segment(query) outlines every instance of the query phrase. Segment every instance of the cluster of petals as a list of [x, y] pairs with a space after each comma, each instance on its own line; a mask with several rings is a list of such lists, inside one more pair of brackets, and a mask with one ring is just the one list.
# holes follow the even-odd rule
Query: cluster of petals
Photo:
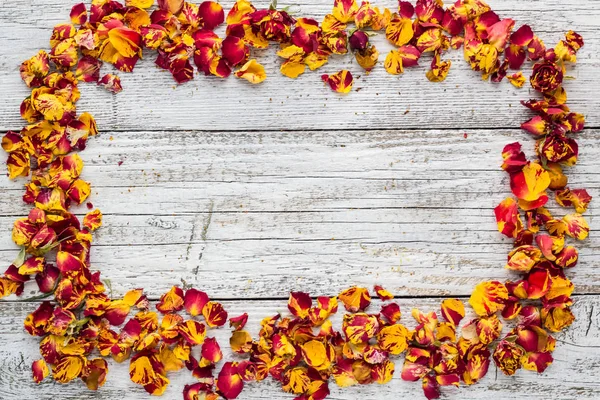
[[[553, 49], [547, 49], [529, 33], [520, 43], [531, 47], [533, 42], [538, 50], [528, 49], [529, 58], [537, 61], [533, 67], [530, 84], [543, 97], [522, 103], [536, 115], [520, 126], [535, 138], [535, 159], [528, 160], [518, 141], [504, 146], [502, 168], [509, 174], [511, 192], [517, 198], [507, 197], [494, 209], [499, 231], [513, 241], [514, 247], [508, 255], [505, 267], [518, 277], [503, 283], [497, 281], [480, 283], [475, 289], [470, 302], [477, 313], [484, 316], [500, 312], [505, 320], [519, 319], [523, 322], [509, 332], [498, 344], [493, 356], [497, 366], [507, 375], [512, 375], [520, 368], [542, 372], [552, 363], [555, 340], [549, 333], [559, 332], [572, 324], [575, 319], [572, 310], [574, 286], [565, 272], [578, 263], [578, 252], [571, 241], [585, 240], [589, 233], [589, 225], [583, 216], [592, 198], [584, 188], [570, 189], [564, 169], [576, 164], [578, 157], [578, 144], [573, 136], [583, 130], [585, 119], [582, 114], [570, 111], [567, 105], [567, 95], [562, 85], [567, 63], [576, 62], [576, 52], [584, 45], [581, 36], [571, 31]], [[553, 215], [546, 207], [553, 194], [556, 204], [568, 210], [562, 217]]]
[[[40, 359], [32, 363], [33, 380], [39, 383], [49, 375], [62, 384], [79, 378], [93, 391], [105, 384], [109, 358], [120, 363], [129, 360], [131, 380], [153, 395], [161, 395], [169, 385], [169, 373], [186, 368], [198, 382], [185, 386], [184, 400], [238, 398], [246, 382], [273, 379], [299, 400], [319, 400], [328, 396], [330, 381], [340, 386], [389, 382], [397, 369], [404, 380], [421, 382], [426, 398], [439, 398], [442, 386], [472, 385], [485, 376], [492, 360], [508, 376], [522, 368], [542, 373], [551, 363], [556, 341], [551, 334], [571, 326], [574, 286], [565, 273], [577, 264], [579, 254], [572, 241], [585, 240], [590, 230], [583, 216], [592, 198], [585, 189], [569, 187], [565, 170], [577, 162], [579, 151], [574, 136], [584, 129], [584, 115], [569, 110], [563, 82], [583, 43], [581, 36], [571, 30], [551, 49], [526, 24], [514, 30], [515, 20], [501, 18], [482, 0], [459, 0], [447, 7], [435, 0], [399, 1], [397, 10], [381, 9], [366, 1], [334, 0], [332, 11], [321, 21], [293, 16], [275, 7], [256, 9], [248, 0], [238, 0], [227, 13], [218, 2], [208, 1], [196, 4], [182, 0], [142, 0], [93, 0], [88, 8], [83, 2], [71, 8], [70, 22], [57, 25], [52, 31], [49, 51], [42, 50], [20, 65], [20, 76], [32, 92], [21, 104], [20, 113], [26, 124], [19, 132], [7, 131], [2, 138], [9, 179], [28, 178], [22, 200], [31, 207], [28, 215], [13, 222], [12, 239], [21, 251], [0, 278], [0, 297], [23, 294], [25, 285], [36, 284], [43, 302], [27, 316], [23, 326], [29, 334], [40, 338]], [[367, 288], [351, 287], [335, 297], [310, 297], [309, 293], [293, 292], [288, 299], [289, 316], [279, 314], [263, 319], [257, 339], [244, 329], [249, 315], [229, 317], [223, 306], [198, 289], [174, 286], [157, 301], [154, 312], [143, 289], [134, 289], [115, 299], [91, 264], [92, 233], [102, 225], [102, 213], [90, 203], [91, 185], [82, 178], [83, 162], [78, 154], [98, 131], [93, 115], [76, 112], [80, 82], [95, 83], [116, 94], [123, 89], [118, 74], [100, 72], [105, 62], [122, 72], [132, 72], [143, 54], [156, 51], [155, 65], [170, 72], [179, 84], [191, 80], [197, 72], [222, 78], [232, 74], [255, 85], [267, 79], [265, 69], [254, 57], [258, 50], [276, 46], [282, 74], [290, 78], [324, 67], [330, 58], [351, 54], [367, 75], [377, 66], [380, 54], [370, 39], [378, 31], [396, 47], [387, 54], [382, 66], [394, 76], [415, 65], [427, 52], [432, 61], [426, 75], [431, 82], [444, 81], [452, 63], [442, 58], [447, 50], [463, 48], [465, 61], [486, 80], [500, 82], [505, 78], [519, 88], [527, 82], [522, 66], [533, 62], [529, 83], [541, 98], [522, 102], [534, 115], [520, 127], [535, 139], [535, 159], [527, 159], [520, 143], [507, 144], [502, 153], [502, 169], [508, 172], [512, 196], [505, 199], [494, 209], [499, 231], [514, 242], [505, 266], [515, 278], [510, 280], [482, 282], [476, 286], [468, 302], [477, 316], [464, 324], [465, 307], [459, 299], [444, 299], [439, 313], [413, 310], [414, 329], [400, 323], [401, 311], [392, 294], [379, 285], [372, 290], [382, 304], [373, 312], [371, 294]], [[355, 79], [348, 69], [321, 75], [322, 82], [338, 93], [351, 93]], [[219, 343], [207, 333], [228, 323], [232, 330], [229, 346], [239, 358], [225, 362]], [[552, 196], [557, 204], [569, 210], [564, 216], [553, 216], [546, 207]], [[331, 319], [341, 303], [346, 311], [339, 329], [335, 329]], [[81, 220], [71, 207], [86, 204], [89, 211]], [[503, 320], [510, 320], [511, 331], [503, 335]], [[403, 366], [396, 368], [397, 357], [404, 353]], [[224, 38], [214, 31], [225, 23]]]

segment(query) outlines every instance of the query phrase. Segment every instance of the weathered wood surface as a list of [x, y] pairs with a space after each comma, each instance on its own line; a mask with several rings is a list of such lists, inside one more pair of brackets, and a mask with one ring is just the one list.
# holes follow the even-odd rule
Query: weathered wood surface
[[[105, 213], [106, 226], [97, 233], [97, 243], [92, 256], [93, 265], [114, 282], [113, 289], [119, 294], [134, 286], [143, 286], [155, 297], [164, 291], [166, 283], [178, 283], [180, 279], [209, 287], [214, 295], [223, 298], [285, 297], [288, 291], [309, 286], [315, 295], [335, 292], [354, 283], [368, 285], [385, 282], [397, 295], [468, 295], [475, 284], [484, 278], [506, 279], [507, 273], [502, 267], [511, 244], [497, 233], [492, 208], [507, 195], [507, 174], [498, 168], [502, 146], [515, 139], [533, 147], [526, 134], [515, 130], [469, 130], [466, 140], [460, 130], [428, 131], [370, 131], [262, 133], [152, 132], [106, 132], [91, 141], [88, 149], [80, 154], [86, 162], [84, 178], [94, 183], [93, 204]], [[578, 135], [582, 150], [581, 162], [569, 172], [572, 187], [585, 187], [593, 192], [599, 188], [600, 137], [594, 129]], [[9, 189], [0, 201], [5, 215], [0, 218], [0, 259], [7, 265], [15, 256], [15, 247], [10, 238], [11, 221], [28, 211], [19, 201], [22, 182], [1, 181], [0, 187]], [[600, 234], [593, 229], [590, 239], [579, 244], [582, 263], [571, 273], [580, 293], [599, 293]], [[596, 206], [594, 201], [588, 215], [594, 229]]]
[[[557, 349], [554, 353], [555, 361], [543, 375], [521, 370], [515, 377], [506, 377], [492, 365], [486, 377], [476, 385], [456, 389], [452, 387], [443, 389], [444, 398], [459, 399], [597, 399], [600, 387], [597, 377], [600, 376], [600, 296], [576, 296], [574, 310], [578, 319], [569, 330], [558, 335]], [[37, 341], [23, 333], [20, 324], [32, 307], [30, 303], [0, 303], [0, 398], [7, 399], [65, 400], [70, 399], [148, 399], [149, 395], [140, 387], [135, 387], [128, 379], [128, 361], [122, 364], [110, 363], [107, 384], [97, 392], [89, 392], [81, 381], [63, 385], [48, 380], [39, 385], [29, 383], [30, 361], [38, 357]], [[399, 375], [404, 357], [395, 358], [396, 372], [390, 384], [358, 386], [341, 389], [330, 382], [331, 399], [382, 399], [423, 398], [420, 382], [406, 382], [401, 380]], [[248, 328], [256, 338], [260, 319], [280, 312], [287, 316], [285, 301], [272, 301], [227, 301], [223, 303], [233, 317], [245, 311], [249, 313]], [[274, 380], [248, 384], [241, 395], [240, 399], [293, 399], [294, 396], [283, 393]], [[409, 312], [414, 307], [427, 311], [437, 310], [441, 299], [399, 299], [399, 303], [403, 313], [402, 322], [408, 326], [415, 327]], [[187, 369], [169, 374], [171, 384], [162, 398], [171, 399], [180, 399], [183, 386], [195, 382]], [[224, 351], [224, 359], [239, 360], [239, 356], [233, 355], [229, 347], [230, 329], [208, 330], [208, 336], [216, 337]], [[334, 327], [340, 328], [342, 313], [341, 310], [333, 319]], [[380, 302], [376, 301], [371, 307], [374, 311], [378, 310]]]
[[[101, 132], [81, 155], [87, 164], [83, 176], [95, 185], [91, 201], [105, 213], [105, 226], [98, 232], [91, 262], [111, 281], [115, 295], [135, 287], [145, 287], [153, 299], [182, 279], [223, 300], [232, 316], [248, 310], [252, 330], [262, 317], [286, 310], [284, 299], [290, 290], [310, 290], [313, 295], [332, 294], [349, 285], [383, 283], [399, 297], [407, 323], [410, 308], [436, 309], [440, 301], [431, 296], [467, 296], [478, 281], [491, 278], [503, 280], [509, 276], [502, 267], [511, 244], [497, 233], [491, 209], [509, 193], [507, 176], [499, 169], [501, 148], [507, 143], [521, 140], [530, 154], [534, 141], [516, 128], [529, 114], [519, 103], [534, 93], [505, 84], [482, 83], [463, 61], [461, 51], [447, 55], [454, 62], [446, 83], [430, 84], [424, 77], [428, 61], [398, 77], [388, 76], [380, 65], [367, 77], [349, 57], [334, 58], [321, 72], [334, 72], [344, 66], [360, 77], [355, 85], [362, 90], [341, 97], [324, 88], [318, 73], [308, 73], [295, 81], [279, 76], [279, 62], [272, 49], [259, 55], [270, 77], [262, 85], [252, 87], [233, 78], [223, 81], [202, 76], [176, 89], [169, 74], [152, 66], [153, 54], [141, 62], [135, 74], [121, 74], [125, 91], [116, 96], [84, 84], [79, 109], [91, 111], [97, 117]], [[569, 273], [577, 287], [576, 324], [560, 336], [555, 363], [543, 376], [525, 372], [511, 379], [493, 371], [476, 387], [445, 391], [451, 399], [536, 398], [547, 399], [599, 398], [600, 241], [596, 202], [586, 214], [592, 228], [589, 239], [580, 244], [580, 265]], [[587, 115], [588, 129], [578, 135], [581, 153], [580, 162], [569, 170], [570, 187], [585, 187], [597, 198], [600, 191], [599, 97], [595, 95], [600, 89], [600, 0], [532, 1], [497, 0], [490, 3], [501, 16], [530, 24], [550, 46], [572, 28], [587, 40], [576, 66], [567, 73], [577, 79], [567, 82], [570, 107]], [[107, 385], [95, 394], [78, 384], [64, 385], [46, 383], [36, 387], [29, 379], [30, 362], [38, 357], [37, 342], [22, 330], [22, 320], [36, 305], [11, 300], [0, 303], [0, 399], [76, 399], [149, 398], [128, 380], [126, 364], [113, 367]], [[18, 76], [19, 63], [46, 46], [53, 25], [67, 20], [72, 0], [0, 0], [0, 86], [4, 98], [0, 105], [0, 131], [22, 127], [17, 106], [28, 93]], [[23, 181], [11, 182], [0, 179], [0, 265], [8, 265], [17, 253], [9, 238], [12, 222], [28, 210], [20, 201]], [[354, 388], [342, 391], [331, 385], [333, 399], [421, 397], [420, 384], [405, 383], [397, 375], [390, 385]], [[249, 385], [241, 398], [288, 398], [273, 384]], [[300, 8], [303, 15], [320, 18], [331, 9], [331, 1], [303, 0]], [[173, 374], [173, 383], [165, 398], [179, 399], [182, 386], [194, 380], [186, 373]], [[374, 39], [383, 57], [388, 49], [381, 35]], [[228, 343], [228, 330], [216, 330], [220, 344]], [[378, 0], [376, 4], [395, 8], [396, 0]], [[226, 10], [233, 1], [222, 2]]]

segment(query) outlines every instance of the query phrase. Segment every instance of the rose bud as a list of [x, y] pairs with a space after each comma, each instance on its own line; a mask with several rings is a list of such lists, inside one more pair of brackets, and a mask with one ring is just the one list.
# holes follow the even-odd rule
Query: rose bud
[[363, 31], [357, 30], [351, 35], [349, 39], [350, 47], [352, 51], [361, 51], [366, 49], [369, 42], [369, 38], [367, 34]]
[[543, 93], [554, 90], [559, 87], [563, 79], [563, 73], [561, 67], [555, 63], [550, 61], [542, 61], [534, 65], [532, 74], [530, 78], [530, 83], [535, 90]]

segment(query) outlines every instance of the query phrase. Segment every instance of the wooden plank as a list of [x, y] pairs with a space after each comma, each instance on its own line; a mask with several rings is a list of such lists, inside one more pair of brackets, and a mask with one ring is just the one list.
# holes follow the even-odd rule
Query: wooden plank
[[[169, 74], [152, 66], [154, 55], [147, 53], [134, 74], [122, 74], [125, 91], [116, 96], [89, 85], [82, 85], [83, 94], [79, 109], [91, 111], [97, 116], [101, 129], [133, 130], [158, 129], [263, 130], [296, 129], [387, 129], [431, 127], [447, 128], [516, 127], [527, 117], [527, 111], [517, 103], [535, 94], [529, 89], [517, 90], [506, 82], [499, 84], [484, 83], [464, 62], [460, 51], [451, 52], [447, 57], [453, 61], [451, 73], [445, 82], [438, 84], [428, 82], [424, 76], [429, 60], [424, 58], [421, 66], [400, 77], [392, 77], [380, 66], [367, 77], [350, 57], [332, 57], [330, 63], [317, 73], [308, 73], [294, 81], [281, 77], [278, 71], [280, 61], [271, 49], [257, 53], [270, 78], [260, 85], [252, 87], [234, 78], [221, 80], [203, 77], [177, 88]], [[596, 28], [600, 12], [597, 1], [582, 2], [577, 0], [528, 2], [512, 0], [490, 2], [502, 17], [513, 17], [520, 23], [530, 23], [550, 47], [569, 29], [577, 30], [586, 36], [586, 44], [579, 57], [581, 62], [567, 73], [578, 79], [568, 82], [569, 105], [575, 110], [587, 114], [589, 126], [600, 126], [600, 121], [594, 111], [600, 107], [600, 99], [589, 95], [600, 88], [596, 72], [600, 64], [600, 34]], [[22, 1], [0, 8], [0, 20], [7, 21], [0, 35], [0, 48], [6, 49], [1, 60], [0, 85], [3, 89], [4, 100], [0, 106], [0, 130], [19, 129], [23, 125], [18, 113], [20, 101], [29, 94], [26, 88], [19, 80], [18, 67], [20, 62], [45, 47], [53, 24], [67, 20], [71, 2], [64, 0], [41, 0], [36, 2]], [[320, 73], [330, 73], [348, 67], [358, 78], [355, 87], [362, 89], [347, 96], [340, 96], [325, 88], [320, 80]], [[331, 10], [331, 1], [309, 0], [302, 3], [302, 14], [319, 18]], [[373, 38], [383, 57], [390, 48], [381, 34]], [[398, 3], [394, 0], [381, 0], [376, 3], [394, 9]], [[256, 6], [266, 6], [269, 1], [256, 1]], [[232, 1], [223, 3], [227, 9]]]
[[[105, 227], [98, 231], [92, 261], [118, 294], [141, 284], [155, 297], [168, 285], [184, 280], [207, 285], [221, 298], [284, 296], [289, 291], [311, 286], [316, 294], [326, 294], [355, 283], [369, 286], [383, 281], [401, 295], [468, 295], [475, 284], [484, 279], [506, 279], [510, 276], [502, 267], [511, 245], [497, 232], [492, 208], [509, 194], [507, 175], [499, 168], [501, 148], [508, 142], [520, 139], [531, 153], [532, 139], [519, 130], [470, 130], [466, 140], [462, 130], [393, 131], [295, 132], [229, 132], [106, 132], [91, 140], [88, 149], [81, 154], [87, 164], [83, 176], [94, 184], [93, 204], [105, 213]], [[581, 252], [581, 264], [570, 273], [580, 293], [599, 293], [600, 285], [598, 275], [600, 240], [595, 222], [596, 209], [593, 201], [587, 215], [593, 228], [589, 239], [577, 245]], [[0, 183], [6, 194], [0, 197], [0, 263], [9, 264], [17, 253], [9, 235], [14, 219], [27, 213], [27, 207], [20, 201], [22, 181], [13, 182], [3, 179]], [[587, 187], [595, 196], [599, 180], [600, 140], [596, 130], [588, 130], [578, 136], [582, 151], [581, 161], [569, 171], [572, 187]], [[561, 216], [565, 211], [552, 205], [551, 209]]]
[[[525, 132], [516, 129], [476, 130], [467, 129], [445, 130], [383, 130], [325, 132], [313, 131], [255, 133], [251, 132], [163, 131], [125, 132], [105, 131], [90, 140], [87, 149], [80, 154], [86, 164], [83, 177], [92, 182], [95, 188], [120, 190], [126, 193], [129, 189], [159, 187], [210, 191], [212, 185], [218, 185], [214, 196], [225, 197], [230, 193], [243, 194], [249, 199], [241, 202], [239, 198], [227, 205], [229, 210], [239, 210], [240, 203], [249, 207], [252, 195], [261, 196], [259, 203], [264, 210], [290, 209], [298, 198], [310, 197], [314, 205], [302, 204], [314, 209], [319, 207], [318, 200], [336, 197], [353, 202], [362, 192], [369, 191], [371, 197], [412, 196], [417, 189], [445, 192], [506, 192], [507, 176], [499, 167], [502, 162], [501, 151], [508, 142], [520, 141], [528, 157], [533, 157], [534, 139]], [[596, 186], [600, 173], [597, 168], [600, 142], [598, 129], [589, 129], [574, 135], [580, 145], [580, 159], [575, 167], [567, 168], [571, 186]], [[279, 188], [290, 187], [289, 199], [273, 198], [271, 189], [275, 184]], [[1, 189], [21, 191], [23, 182], [1, 179]], [[170, 208], [164, 212], [195, 212], [198, 208], [184, 208]], [[104, 211], [111, 213], [124, 209], [119, 203], [112, 203], [113, 209]], [[479, 207], [495, 205], [495, 200], [488, 203], [478, 203]], [[321, 187], [315, 187], [315, 181], [328, 181]], [[310, 187], [327, 193], [306, 192]], [[466, 199], [457, 197], [456, 207], [464, 207], [458, 202]], [[352, 207], [367, 206], [363, 204], [347, 204]], [[431, 207], [450, 203], [430, 203]], [[342, 193], [337, 182], [345, 185]], [[228, 187], [243, 184], [242, 188]], [[431, 202], [431, 197], [420, 200]], [[468, 203], [467, 208], [478, 206]]]
[[[111, 280], [114, 292], [120, 295], [131, 288], [145, 286], [155, 299], [167, 286], [184, 282], [205, 285], [221, 298], [235, 298], [280, 297], [292, 290], [310, 288], [316, 294], [329, 294], [354, 284], [365, 286], [384, 283], [397, 293], [404, 296], [453, 295], [468, 295], [477, 283], [486, 280], [504, 281], [517, 278], [503, 269], [510, 245], [456, 245], [451, 250], [439, 249], [435, 243], [399, 242], [366, 243], [343, 240], [252, 240], [236, 241], [227, 241], [180, 245], [157, 245], [94, 247], [92, 254], [93, 269], [102, 271], [103, 279]], [[567, 274], [575, 282], [577, 293], [599, 293], [598, 266], [599, 253], [597, 245], [594, 249], [581, 249], [580, 265]], [[8, 265], [16, 256], [16, 250], [9, 254], [2, 253], [3, 264]], [[33, 282], [26, 285], [26, 292], [33, 296], [37, 287]]]
[[[600, 386], [596, 378], [600, 373], [600, 353], [597, 348], [600, 337], [600, 296], [577, 296], [574, 310], [577, 320], [568, 330], [557, 335], [557, 347], [554, 353], [555, 361], [543, 375], [521, 370], [515, 377], [506, 377], [492, 365], [488, 374], [481, 382], [471, 387], [443, 388], [444, 399], [488, 399], [492, 396], [497, 399], [531, 399], [535, 398], [554, 399], [596, 399]], [[30, 366], [32, 361], [39, 358], [38, 341], [25, 333], [22, 328], [23, 318], [37, 306], [31, 303], [12, 303], [0, 302], [0, 399], [90, 399], [103, 400], [123, 398], [125, 392], [127, 399], [148, 399], [148, 394], [128, 380], [128, 362], [118, 365], [111, 361], [107, 384], [97, 392], [89, 392], [81, 382], [62, 385], [47, 380], [38, 386], [30, 380]], [[370, 385], [340, 389], [334, 383], [330, 383], [331, 399], [396, 399], [406, 397], [423, 398], [420, 383], [402, 381], [399, 376], [403, 358], [396, 358], [396, 371], [391, 382], [386, 385]], [[274, 301], [228, 301], [223, 304], [232, 316], [245, 312], [249, 313], [248, 329], [256, 336], [260, 319], [280, 312], [287, 314], [284, 300]], [[265, 382], [248, 384], [241, 395], [240, 399], [262, 399], [266, 398], [289, 399], [294, 397], [283, 393], [273, 380], [269, 379]], [[424, 311], [438, 310], [440, 299], [398, 299], [403, 312], [402, 323], [414, 327], [410, 313], [411, 307], [417, 307]], [[193, 383], [194, 379], [187, 370], [168, 374], [171, 383], [162, 399], [180, 399], [183, 385]], [[228, 344], [229, 329], [209, 330], [209, 335], [217, 338], [224, 352], [224, 360], [241, 359], [231, 354]], [[339, 328], [342, 314], [341, 310], [333, 319], [334, 327]], [[370, 308], [376, 313], [378, 301]]]

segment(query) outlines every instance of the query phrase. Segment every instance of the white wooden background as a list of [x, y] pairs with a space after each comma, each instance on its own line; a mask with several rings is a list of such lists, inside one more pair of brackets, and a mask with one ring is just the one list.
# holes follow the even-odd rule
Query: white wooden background
[[[424, 76], [428, 62], [396, 78], [386, 74], [381, 65], [367, 77], [349, 57], [334, 59], [318, 73], [307, 73], [295, 81], [280, 76], [273, 49], [260, 55], [270, 79], [255, 87], [235, 79], [219, 80], [202, 76], [178, 88], [168, 73], [154, 68], [152, 56], [140, 63], [133, 74], [121, 74], [125, 91], [116, 96], [84, 84], [79, 109], [95, 114], [101, 132], [81, 155], [86, 163], [84, 178], [94, 183], [91, 201], [105, 213], [105, 226], [98, 232], [91, 262], [111, 283], [115, 295], [135, 287], [144, 287], [153, 299], [183, 279], [223, 301], [232, 316], [248, 310], [255, 334], [259, 319], [284, 309], [289, 290], [309, 290], [314, 295], [333, 295], [346, 286], [382, 284], [398, 296], [407, 324], [412, 306], [435, 310], [443, 296], [467, 297], [475, 284], [485, 279], [505, 280], [504, 260], [511, 246], [496, 230], [492, 208], [509, 194], [507, 177], [499, 168], [502, 146], [520, 140], [531, 154], [533, 140], [517, 128], [529, 115], [518, 102], [534, 94], [528, 89], [517, 90], [507, 83], [484, 83], [462, 60], [461, 51], [448, 55], [455, 62], [445, 83], [429, 83]], [[444, 389], [445, 397], [459, 399], [520, 398], [561, 399], [600, 398], [600, 240], [597, 198], [586, 215], [591, 225], [590, 239], [578, 245], [581, 262], [570, 274], [576, 285], [575, 325], [560, 335], [554, 363], [543, 376], [524, 371], [509, 379], [492, 366], [486, 379], [471, 388]], [[571, 187], [586, 187], [595, 198], [600, 197], [600, 0], [489, 0], [494, 11], [531, 26], [551, 47], [569, 28], [581, 33], [587, 41], [566, 85], [571, 108], [587, 115], [587, 129], [579, 134], [580, 162], [568, 171]], [[21, 321], [37, 305], [11, 300], [0, 302], [0, 399], [141, 399], [149, 396], [128, 380], [127, 365], [111, 365], [107, 384], [97, 392], [89, 392], [81, 382], [63, 385], [46, 381], [38, 386], [30, 381], [30, 363], [38, 357], [37, 340], [25, 334]], [[29, 93], [17, 74], [19, 63], [47, 45], [52, 26], [67, 19], [73, 0], [0, 0], [0, 132], [20, 129], [19, 104]], [[17, 254], [9, 234], [14, 220], [28, 212], [21, 200], [23, 181], [13, 182], [0, 178], [0, 265], [8, 266]], [[333, 383], [331, 399], [395, 399], [407, 396], [422, 398], [420, 383], [401, 382], [398, 372], [391, 384], [339, 389]], [[335, 72], [343, 66], [359, 77], [351, 95], [339, 96], [323, 86], [319, 74]], [[288, 398], [272, 383], [249, 384], [241, 399]], [[320, 18], [332, 8], [329, 0], [302, 0], [301, 15]], [[180, 399], [183, 385], [194, 381], [187, 371], [174, 374], [165, 398]], [[224, 347], [228, 341], [228, 329], [213, 331]], [[376, 4], [396, 8], [396, 0], [377, 0]], [[384, 56], [387, 48], [381, 38], [375, 38]], [[227, 10], [233, 1], [222, 2]]]

